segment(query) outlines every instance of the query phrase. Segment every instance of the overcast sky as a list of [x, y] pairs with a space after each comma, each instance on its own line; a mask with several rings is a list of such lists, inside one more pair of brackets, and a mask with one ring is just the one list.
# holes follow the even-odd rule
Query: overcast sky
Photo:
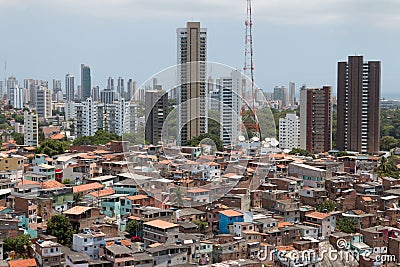
[[[92, 69], [93, 84], [105, 88], [107, 76], [133, 78], [140, 84], [155, 73], [176, 63], [176, 28], [185, 26], [186, 21], [192, 20], [199, 21], [208, 29], [208, 60], [223, 63], [239, 69], [243, 67], [245, 28], [246, 0], [60, 0], [0, 0], [0, 43], [1, 77], [4, 72], [3, 61], [7, 62], [7, 76], [14, 75], [21, 83], [24, 78], [47, 79], [61, 79], [64, 86], [65, 73], [71, 72], [79, 80], [81, 62], [90, 65]], [[382, 96], [400, 99], [398, 80], [400, 69], [400, 0], [253, 0], [255, 80], [258, 86], [270, 92], [275, 85], [286, 85], [293, 80], [298, 88], [303, 84], [311, 86], [333, 85], [336, 89], [336, 77], [337, 61], [346, 60], [348, 55], [364, 55], [366, 60], [382, 60]]]

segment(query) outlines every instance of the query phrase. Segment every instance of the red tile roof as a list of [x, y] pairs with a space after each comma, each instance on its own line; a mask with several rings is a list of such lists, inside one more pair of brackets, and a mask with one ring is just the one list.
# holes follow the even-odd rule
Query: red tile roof
[[9, 266], [12, 267], [34, 267], [38, 266], [36, 262], [36, 259], [32, 258], [30, 259], [13, 260], [9, 261]]
[[85, 192], [92, 191], [100, 189], [104, 187], [102, 184], [98, 183], [88, 183], [90, 184], [86, 184], [75, 186], [73, 188], [73, 193]]
[[97, 197], [102, 197], [106, 196], [113, 195], [115, 192], [113, 188], [106, 188], [108, 189], [104, 189], [97, 192], [93, 192], [89, 194], [92, 196]]
[[43, 188], [45, 189], [60, 188], [65, 187], [65, 185], [55, 180], [51, 180], [43, 182]]
[[144, 225], [156, 227], [162, 229], [166, 229], [176, 227], [179, 225], [162, 220], [158, 219], [144, 223]]
[[309, 213], [304, 216], [309, 217], [323, 220], [324, 219], [330, 216], [330, 214], [328, 213], [323, 213], [315, 211], [310, 213]]
[[372, 200], [372, 198], [368, 196], [363, 196], [362, 199], [367, 202], [373, 201]]
[[135, 195], [133, 196], [128, 196], [127, 198], [131, 200], [137, 200], [144, 199], [148, 199], [149, 197], [145, 195]]
[[229, 209], [227, 210], [223, 210], [218, 212], [228, 217], [244, 216], [243, 215], [243, 214], [234, 210], [229, 210]]
[[51, 134], [50, 139], [57, 140], [61, 140], [65, 138], [65, 135], [60, 133], [57, 133], [52, 135]]
[[278, 222], [278, 228], [281, 228], [287, 226], [292, 226], [293, 224], [289, 222]]
[[40, 185], [40, 183], [35, 181], [27, 180], [23, 179], [25, 180], [18, 182], [18, 186], [20, 186], [24, 184], [25, 185], [32, 184], [36, 185]]
[[63, 212], [65, 214], [75, 215], [79, 215], [87, 211], [88, 210], [93, 209], [90, 207], [80, 206], [76, 206], [72, 208]]

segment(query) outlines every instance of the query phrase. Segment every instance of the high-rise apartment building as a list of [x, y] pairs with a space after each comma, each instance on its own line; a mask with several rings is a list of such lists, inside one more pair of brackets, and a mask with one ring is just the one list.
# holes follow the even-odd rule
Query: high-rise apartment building
[[323, 86], [322, 88], [308, 89], [304, 87], [300, 90], [300, 148], [305, 149], [311, 153], [319, 153], [331, 150], [332, 142], [332, 87], [330, 86]]
[[93, 100], [93, 101], [97, 102], [100, 101], [101, 97], [100, 99], [100, 87], [98, 86], [94, 86], [92, 89], [91, 95]]
[[280, 118], [279, 121], [279, 147], [282, 149], [288, 149], [299, 148], [300, 146], [300, 120], [296, 113], [287, 113], [285, 118]]
[[22, 109], [24, 106], [24, 88], [20, 87], [19, 88], [18, 82], [15, 77], [12, 76], [8, 78], [7, 83], [7, 88], [8, 96], [10, 100], [10, 104], [15, 108]]
[[75, 135], [79, 137], [80, 136], [93, 136], [98, 129], [97, 119], [97, 103], [95, 102], [89, 97], [84, 101], [75, 104], [75, 118], [76, 116], [75, 125]]
[[91, 70], [89, 66], [84, 64], [81, 64], [81, 100], [83, 101], [90, 97], [92, 87], [91, 84]]
[[107, 80], [107, 88], [108, 90], [112, 90], [116, 89], [114, 87], [114, 79], [111, 77], [110, 76]]
[[73, 101], [67, 101], [65, 104], [65, 110], [64, 108], [65, 114], [65, 121], [75, 120], [76, 119], [75, 114], [76, 116], [75, 106], [75, 102]]
[[51, 117], [52, 115], [51, 94], [51, 90], [46, 87], [40, 85], [36, 92], [36, 108], [37, 114], [40, 119], [47, 119]]
[[113, 102], [112, 104], [108, 104], [105, 106], [106, 120], [104, 123], [107, 131], [115, 133], [118, 135], [122, 136], [122, 135], [130, 132], [130, 113], [129, 102], [122, 98]]
[[229, 77], [222, 77], [217, 81], [217, 85], [220, 91], [220, 139], [222, 140], [224, 145], [228, 145], [237, 143], [239, 137], [241, 116], [240, 113], [242, 105], [242, 101], [243, 81], [242, 77], [241, 72], [236, 70], [237, 71], [233, 71]]
[[217, 88], [213, 91], [209, 91], [208, 94], [209, 101], [208, 102], [208, 109], [211, 110], [216, 111], [220, 111], [220, 98], [221, 100], [220, 93], [220, 89], [217, 89]]
[[27, 79], [29, 80], [24, 81], [24, 84], [28, 90], [28, 92], [27, 94], [29, 98], [28, 102], [31, 108], [32, 106], [32, 108], [36, 107], [36, 103], [37, 89], [41, 84], [40, 81], [31, 79]]
[[68, 73], [65, 78], [65, 84], [66, 96], [66, 100], [67, 102], [74, 101], [75, 97], [75, 80], [73, 75], [69, 73]]
[[110, 89], [105, 89], [100, 92], [100, 101], [105, 104], [111, 104], [117, 99], [116, 92]]
[[124, 79], [121, 77], [119, 77], [117, 81], [117, 93], [118, 93], [120, 98], [125, 98], [125, 92], [124, 83]]
[[8, 97], [10, 97], [10, 90], [11, 88], [15, 88], [18, 87], [18, 83], [17, 79], [13, 76], [12, 76], [8, 78], [6, 83], [7, 88], [7, 92], [6, 92]]
[[381, 65], [381, 61], [373, 61], [363, 62], [363, 56], [349, 56], [347, 62], [338, 62], [337, 109], [338, 109], [337, 118], [337, 149], [347, 151], [355, 151], [363, 153], [375, 153], [379, 151], [380, 147], [380, 93]]
[[178, 71], [180, 87], [178, 89], [178, 144], [185, 145], [193, 138], [208, 132], [207, 118], [208, 116], [206, 78], [206, 66], [207, 30], [200, 27], [200, 22], [187, 22], [186, 28], [177, 28], [178, 55]]
[[38, 115], [32, 112], [29, 112], [25, 110], [24, 113], [24, 145], [29, 146], [34, 146], [34, 147], [38, 146]]
[[145, 92], [145, 140], [149, 143], [154, 145], [158, 145], [161, 140], [162, 134], [163, 126], [168, 114], [168, 95], [165, 91], [159, 90], [150, 90]]
[[126, 99], [130, 101], [135, 101], [134, 96], [135, 98], [136, 90], [136, 81], [132, 80], [134, 79], [129, 79], [127, 85], [127, 95]]
[[[59, 80], [53, 79], [52, 82], [53, 86], [52, 91], [52, 100], [57, 102], [62, 99], [62, 95], [61, 80]], [[60, 99], [60, 95], [61, 95], [61, 99]]]
[[137, 109], [137, 105], [131, 102], [129, 102], [129, 133], [137, 133], [138, 131], [138, 126]]
[[273, 93], [273, 100], [280, 101], [281, 101], [282, 108], [285, 107], [287, 107], [289, 103], [289, 99], [288, 88], [284, 86], [275, 86]]
[[289, 82], [289, 104], [292, 108], [295, 104], [295, 83], [293, 82]]

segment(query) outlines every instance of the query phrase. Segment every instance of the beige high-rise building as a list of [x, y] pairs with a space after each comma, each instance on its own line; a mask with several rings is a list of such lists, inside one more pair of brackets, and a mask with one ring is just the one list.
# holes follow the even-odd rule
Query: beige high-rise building
[[29, 146], [34, 146], [34, 147], [38, 146], [38, 115], [32, 112], [24, 111], [24, 145]]
[[39, 119], [47, 119], [51, 117], [52, 113], [51, 90], [46, 87], [42, 86], [39, 86], [36, 93], [36, 108]]
[[177, 28], [178, 54], [178, 81], [180, 85], [178, 89], [178, 144], [185, 145], [193, 138], [208, 132], [207, 121], [208, 113], [206, 83], [206, 48], [207, 30], [200, 27], [200, 22], [187, 22], [186, 28]]

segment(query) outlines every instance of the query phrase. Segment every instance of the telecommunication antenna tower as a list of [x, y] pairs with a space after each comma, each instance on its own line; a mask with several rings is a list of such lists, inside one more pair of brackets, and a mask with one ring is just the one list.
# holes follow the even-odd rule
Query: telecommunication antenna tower
[[245, 23], [246, 28], [245, 33], [245, 46], [244, 65], [243, 70], [245, 76], [250, 78], [251, 80], [250, 90], [248, 91], [248, 86], [245, 86], [244, 95], [245, 102], [242, 107], [242, 120], [246, 130], [249, 138], [256, 137], [261, 138], [260, 129], [257, 118], [256, 114], [255, 103], [255, 92], [254, 73], [253, 50], [253, 41], [252, 28], [253, 24], [252, 17], [252, 0], [247, 0], [247, 13]]

